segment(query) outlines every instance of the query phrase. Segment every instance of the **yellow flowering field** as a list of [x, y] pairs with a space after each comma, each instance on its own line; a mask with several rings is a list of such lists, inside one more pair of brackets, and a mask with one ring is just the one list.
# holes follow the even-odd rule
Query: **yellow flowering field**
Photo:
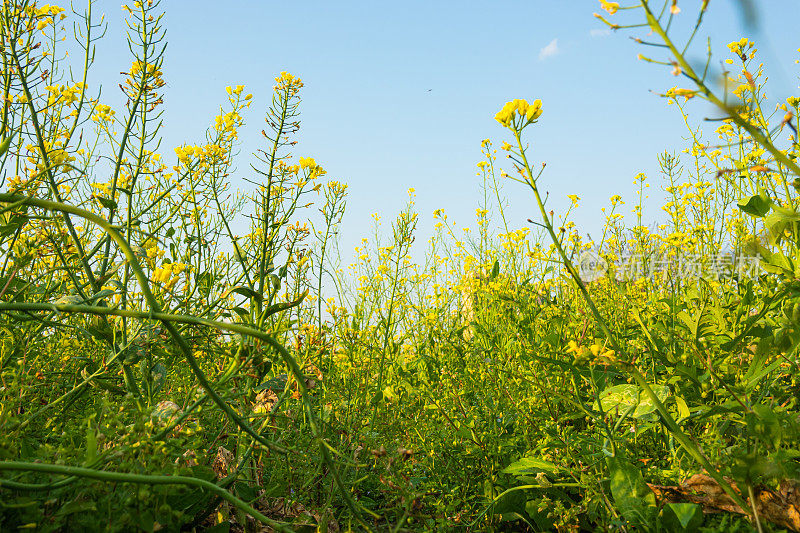
[[[124, 5], [130, 56], [120, 65], [122, 106], [105, 101], [92, 68], [104, 31], [100, 2], [62, 7], [30, 0], [5, 0], [0, 13], [0, 55], [3, 60], [0, 165], [0, 531], [728, 531], [800, 531], [800, 172], [798, 136], [800, 97], [770, 98], [756, 41], [743, 37], [728, 44], [725, 57], [689, 58], [686, 52], [715, 3], [669, 0], [595, 3], [597, 24], [619, 34], [630, 32], [642, 60], [675, 76], [658, 94], [688, 126], [682, 153], [658, 153], [659, 178], [636, 174], [630, 199], [610, 190], [600, 238], [592, 240], [573, 220], [583, 194], [579, 182], [560, 213], [548, 193], [547, 154], [536, 151], [537, 125], [548, 103], [529, 94], [495, 106], [494, 122], [488, 116], [477, 171], [484, 194], [471, 227], [459, 227], [442, 208], [433, 213], [434, 231], [427, 243], [417, 242], [419, 220], [413, 188], [399, 213], [376, 213], [390, 221], [387, 232], [360, 240], [352, 264], [340, 268], [338, 244], [350, 190], [303, 150], [300, 116], [304, 87], [301, 73], [276, 70], [271, 90], [255, 96], [239, 83], [228, 86], [199, 141], [163, 146], [167, 2], [140, 0]], [[240, 133], [256, 99], [268, 102], [253, 167], [239, 164]], [[535, 216], [521, 224], [507, 212], [503, 190], [514, 190]], [[716, 115], [701, 125], [687, 112], [690, 102], [703, 101]], [[661, 213], [648, 213], [644, 201], [652, 187], [665, 193]]]

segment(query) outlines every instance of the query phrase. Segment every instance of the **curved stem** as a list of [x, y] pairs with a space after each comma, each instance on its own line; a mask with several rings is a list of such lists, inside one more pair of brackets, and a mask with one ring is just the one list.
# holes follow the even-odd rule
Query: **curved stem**
[[[71, 476], [83, 477], [113, 483], [129, 483], [153, 485], [181, 485], [198, 487], [209, 491], [223, 499], [238, 509], [252, 516], [261, 522], [281, 532], [290, 533], [294, 531], [283, 523], [270, 519], [245, 502], [224, 489], [208, 481], [194, 477], [182, 476], [149, 475], [113, 472], [73, 466], [12, 461], [0, 461], [0, 471], [24, 471]], [[0, 480], [0, 488], [7, 484], [11, 487], [6, 480]]]

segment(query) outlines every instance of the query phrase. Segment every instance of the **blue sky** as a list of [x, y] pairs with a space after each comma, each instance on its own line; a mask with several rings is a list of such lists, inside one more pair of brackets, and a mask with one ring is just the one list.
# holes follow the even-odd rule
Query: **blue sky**
[[[567, 194], [578, 194], [583, 200], [574, 218], [582, 231], [596, 234], [601, 224], [600, 210], [613, 194], [622, 194], [632, 208], [634, 175], [643, 171], [650, 177], [653, 208], [644, 216], [653, 221], [661, 217], [657, 207], [662, 196], [656, 156], [660, 151], [685, 148], [686, 132], [678, 112], [655, 94], [675, 85], [688, 86], [688, 80], [672, 77], [668, 69], [636, 60], [640, 51], [662, 58], [660, 51], [635, 45], [628, 36], [645, 36], [641, 30], [610, 33], [591, 15], [601, 10], [598, 2], [587, 0], [461, 2], [405, 0], [401, 2], [205, 0], [164, 0], [168, 42], [163, 78], [167, 81], [163, 151], [173, 158], [172, 146], [199, 141], [225, 98], [224, 86], [244, 83], [256, 99], [241, 133], [240, 176], [248, 176], [249, 153], [260, 147], [260, 133], [274, 78], [283, 69], [303, 78], [302, 128], [295, 156], [312, 156], [328, 170], [328, 177], [349, 183], [350, 191], [341, 244], [346, 258], [358, 240], [369, 233], [372, 212], [380, 212], [386, 225], [407, 201], [406, 189], [414, 186], [422, 240], [431, 232], [433, 209], [443, 208], [457, 225], [472, 224], [481, 191], [476, 173], [481, 139], [491, 138], [497, 146], [508, 137], [492, 116], [505, 102], [513, 98], [542, 99], [544, 112], [538, 125], [527, 130], [534, 160], [549, 164], [540, 184], [550, 195], [550, 206], [558, 212], [568, 206]], [[772, 82], [772, 96], [783, 99], [796, 90], [799, 5], [795, 0], [770, 0], [756, 28], [746, 28], [733, 0], [715, 0], [698, 40], [702, 54], [706, 36], [711, 36], [717, 63], [727, 56], [726, 43], [745, 35], [756, 40]], [[104, 101], [115, 104], [116, 85], [130, 60], [122, 31], [123, 14], [117, 3], [101, 1], [95, 9], [108, 9], [109, 32], [98, 50], [94, 81], [104, 83]], [[513, 226], [521, 226], [535, 214], [532, 199], [518, 184], [505, 185]], [[700, 101], [689, 108], [697, 120], [716, 114]], [[698, 1], [680, 0], [684, 26]]]

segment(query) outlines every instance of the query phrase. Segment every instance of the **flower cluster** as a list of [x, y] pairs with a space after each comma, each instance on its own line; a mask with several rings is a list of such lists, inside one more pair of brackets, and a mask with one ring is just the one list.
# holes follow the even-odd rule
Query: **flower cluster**
[[531, 105], [525, 99], [515, 99], [505, 104], [504, 106], [494, 117], [499, 123], [508, 128], [520, 130], [526, 126], [536, 121], [542, 113], [542, 103], [540, 99], [535, 100]]
[[292, 75], [288, 72], [284, 71], [275, 79], [276, 84], [273, 88], [277, 91], [288, 91], [291, 96], [299, 92], [299, 91], [304, 85], [301, 79]]
[[226, 152], [224, 148], [216, 144], [208, 144], [203, 146], [195, 145], [185, 145], [174, 149], [180, 163], [185, 165], [189, 165], [192, 159], [195, 159], [201, 169], [212, 165], [214, 162], [222, 160], [225, 156]]
[[165, 290], [170, 291], [178, 283], [180, 274], [186, 269], [187, 265], [178, 262], [174, 263], [167, 263], [155, 269], [152, 275], [152, 282], [162, 284]]
[[66, 18], [65, 9], [55, 5], [45, 4], [38, 8], [35, 3], [34, 3], [25, 7], [25, 13], [32, 19], [36, 21], [35, 30], [42, 31], [49, 25], [54, 24], [54, 17], [58, 16], [60, 21]]
[[595, 364], [613, 364], [616, 360], [614, 351], [595, 343], [587, 347], [579, 345], [576, 341], [569, 341], [568, 346], [567, 353], [574, 353], [575, 363], [580, 364], [588, 363]]
[[160, 96], [157, 91], [163, 87], [165, 83], [162, 77], [163, 73], [160, 68], [160, 62], [156, 63], [145, 62], [138, 60], [133, 61], [128, 73], [128, 77], [125, 81], [123, 88], [123, 92], [130, 98], [135, 99], [138, 93], [147, 94], [149, 99], [152, 99], [152, 105], [156, 105], [162, 103]]
[[301, 157], [299, 160], [299, 165], [300, 169], [308, 170], [310, 179], [313, 179], [319, 176], [326, 174], [326, 172], [321, 166], [316, 163], [314, 159], [309, 157], [308, 158]]
[[739, 41], [735, 41], [728, 44], [728, 47], [731, 52], [737, 55], [741, 56], [744, 52], [753, 47], [755, 43], [747, 38], [743, 36]]
[[616, 13], [620, 6], [618, 2], [609, 2], [605, 0], [600, 0], [601, 8], [608, 12], [608, 13], [612, 15]]
[[59, 167], [65, 172], [71, 169], [70, 164], [76, 160], [63, 146], [63, 142], [59, 140], [52, 142], [44, 140], [46, 159], [42, 154], [39, 147], [30, 144], [25, 147], [28, 153], [27, 161], [31, 166], [25, 166], [31, 179], [45, 172], [49, 168], [56, 171]]
[[45, 88], [48, 92], [48, 107], [59, 103], [65, 105], [69, 105], [78, 101], [85, 86], [83, 83], [78, 83], [72, 87], [61, 85], [46, 86]]
[[109, 105], [103, 104], [97, 104], [94, 110], [94, 114], [91, 116], [91, 120], [95, 122], [102, 123], [110, 121], [114, 116], [115, 112]]

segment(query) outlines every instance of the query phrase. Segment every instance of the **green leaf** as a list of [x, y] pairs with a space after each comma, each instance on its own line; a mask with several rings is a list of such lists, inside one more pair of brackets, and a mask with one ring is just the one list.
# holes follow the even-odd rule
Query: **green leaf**
[[88, 466], [93, 463], [97, 456], [97, 442], [95, 430], [92, 426], [90, 421], [87, 427], [86, 434], [86, 455], [84, 464]]
[[645, 482], [640, 471], [623, 456], [607, 457], [607, 463], [610, 475], [610, 490], [618, 509], [623, 517], [633, 525], [641, 525], [648, 530], [656, 511], [656, 502], [655, 495]]
[[783, 439], [783, 428], [778, 416], [768, 405], [761, 404], [753, 405], [753, 412], [746, 415], [748, 430], [750, 434], [758, 437], [764, 442], [769, 444], [775, 448], [779, 447]]
[[94, 196], [94, 200], [95, 199], [104, 207], [108, 209], [117, 209], [117, 202], [112, 199], [107, 198], [100, 196]]
[[254, 299], [259, 302], [263, 301], [263, 296], [256, 291], [248, 287], [244, 286], [237, 286], [232, 288], [231, 288], [229, 292], [238, 294], [243, 296], [249, 299]]
[[197, 276], [196, 281], [199, 292], [205, 297], [209, 296], [214, 283], [213, 275], [209, 272], [203, 272]]
[[153, 515], [149, 510], [144, 510], [144, 512], [135, 513], [133, 516], [138, 523], [141, 530], [146, 532], [150, 532], [154, 531], [155, 520]]
[[257, 499], [259, 495], [259, 491], [260, 487], [250, 487], [247, 483], [243, 482], [237, 482], [234, 487], [236, 495], [241, 499], [249, 503], [251, 503]]
[[[634, 384], [621, 384], [606, 389], [600, 393], [600, 404], [605, 412], [615, 415], [623, 415], [627, 413], [634, 418], [640, 418], [650, 414], [656, 411], [656, 407], [652, 400], [644, 394], [644, 391]], [[669, 387], [665, 385], [650, 384], [650, 387], [661, 402], [664, 402], [670, 395]], [[598, 409], [596, 401], [594, 409]]]
[[669, 531], [677, 532], [694, 531], [702, 524], [703, 520], [702, 506], [692, 503], [668, 503], [663, 509], [661, 517], [661, 524]]
[[772, 253], [768, 252], [767, 253], [761, 252], [762, 260], [762, 266], [766, 272], [782, 275], [794, 276], [794, 265], [791, 259], [779, 252]]
[[490, 279], [495, 279], [498, 277], [500, 269], [499, 261], [495, 259], [492, 269]]
[[243, 319], [248, 317], [250, 312], [246, 309], [238, 306], [233, 308], [233, 311], [236, 312], [239, 317]]
[[0, 157], [2, 157], [8, 150], [12, 141], [12, 137], [10, 136], [1, 141], [0, 144]]
[[150, 374], [152, 382], [152, 394], [157, 395], [163, 388], [166, 382], [167, 370], [164, 365], [157, 361], [153, 367]]
[[534, 474], [542, 472], [554, 474], [558, 472], [558, 467], [553, 463], [540, 459], [532, 457], [524, 457], [502, 470], [503, 473], [519, 476]]
[[8, 217], [7, 224], [4, 225], [0, 225], [0, 236], [6, 236], [11, 234], [17, 231], [29, 222], [30, 218], [24, 214], [17, 214], [15, 213]]
[[750, 196], [739, 201], [737, 205], [741, 211], [755, 217], [764, 217], [769, 211], [772, 204], [771, 200], [763, 192], [762, 194]]
[[93, 502], [82, 500], [80, 496], [74, 500], [62, 505], [56, 513], [56, 516], [61, 517], [77, 513], [83, 513], [94, 512], [97, 510], [96, 506]]
[[294, 307], [300, 304], [304, 300], [308, 293], [308, 290], [306, 290], [296, 299], [292, 301], [288, 302], [284, 302], [271, 305], [265, 310], [264, 315], [268, 317], [274, 314]]
[[679, 421], [682, 420], [687, 419], [691, 414], [687, 404], [683, 398], [679, 396], [675, 396], [674, 399], [678, 410], [679, 416]]
[[93, 294], [88, 301], [91, 302], [96, 302], [104, 299], [117, 293], [116, 291], [111, 289], [103, 289]]
[[253, 389], [257, 391], [269, 389], [273, 390], [273, 392], [281, 392], [285, 390], [286, 385], [288, 377], [287, 374], [282, 374], [272, 378]]

